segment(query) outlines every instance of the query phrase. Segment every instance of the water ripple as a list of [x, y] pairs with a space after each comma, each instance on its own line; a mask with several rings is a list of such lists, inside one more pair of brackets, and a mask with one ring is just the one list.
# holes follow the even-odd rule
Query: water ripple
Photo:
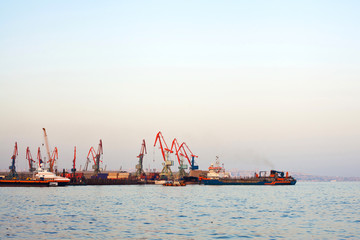
[[2, 199], [0, 211], [0, 239], [117, 239], [121, 238], [150, 239], [230, 239], [248, 238], [261, 239], [280, 239], [284, 238], [299, 239], [356, 239], [360, 234], [360, 221], [359, 217], [360, 207], [360, 183], [299, 183], [295, 186], [274, 187], [244, 186], [187, 186], [183, 188], [167, 188], [160, 186], [93, 186], [54, 188], [33, 188], [30, 193], [27, 188], [0, 188], [0, 194], [7, 197]]

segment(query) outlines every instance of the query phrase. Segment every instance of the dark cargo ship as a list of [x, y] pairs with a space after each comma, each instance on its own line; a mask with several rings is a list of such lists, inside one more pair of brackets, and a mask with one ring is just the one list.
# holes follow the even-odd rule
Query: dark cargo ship
[[205, 185], [295, 185], [297, 181], [297, 180], [292, 177], [288, 175], [288, 172], [284, 173], [279, 171], [271, 170], [269, 176], [266, 176], [266, 172], [263, 171], [253, 177], [233, 178], [203, 178], [201, 179], [201, 183]]
[[220, 158], [216, 157], [216, 163], [210, 165], [209, 170], [206, 177], [201, 177], [199, 178], [202, 184], [207, 185], [295, 185], [297, 181], [293, 177], [289, 176], [288, 172], [284, 173], [279, 171], [271, 170], [268, 176], [266, 171], [260, 171], [259, 174], [255, 173], [253, 177], [248, 177], [232, 178], [229, 173], [225, 172], [224, 167], [220, 165], [219, 159]]

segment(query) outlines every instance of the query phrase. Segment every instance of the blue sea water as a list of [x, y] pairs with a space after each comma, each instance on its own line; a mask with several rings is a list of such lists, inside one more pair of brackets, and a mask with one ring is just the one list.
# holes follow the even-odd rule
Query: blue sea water
[[360, 239], [360, 182], [308, 183], [299, 182], [294, 186], [209, 186], [189, 185], [185, 187], [167, 187], [151, 185], [143, 186], [75, 186], [43, 188], [0, 187], [1, 200], [0, 219], [0, 239], [124, 239], [128, 238], [139, 239], [304, 239]]

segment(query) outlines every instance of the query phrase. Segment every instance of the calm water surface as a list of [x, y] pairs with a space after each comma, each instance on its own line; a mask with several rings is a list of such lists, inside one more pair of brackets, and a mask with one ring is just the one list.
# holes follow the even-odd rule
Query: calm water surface
[[167, 187], [151, 185], [145, 186], [72, 186], [53, 188], [0, 188], [1, 198], [0, 239], [105, 239], [123, 239], [127, 238], [142, 239], [236, 239], [240, 238], [271, 239], [360, 239], [360, 183], [338, 183], [300, 183], [295, 186], [205, 186]]

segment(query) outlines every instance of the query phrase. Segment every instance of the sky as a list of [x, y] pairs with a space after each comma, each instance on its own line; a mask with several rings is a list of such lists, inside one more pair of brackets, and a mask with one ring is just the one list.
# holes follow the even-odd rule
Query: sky
[[360, 24], [360, 3], [356, 1], [278, 1], [259, 0], [247, 1], [137, 1], [1, 1], [0, 8], [0, 169], [5, 170], [10, 166], [15, 140], [18, 144], [17, 170], [28, 169], [24, 151], [29, 146], [34, 158], [39, 147], [45, 152], [42, 128], [46, 128], [51, 149], [58, 148], [59, 153], [58, 168], [72, 168], [73, 146], [77, 146], [77, 169], [84, 165], [91, 145], [96, 149], [101, 138], [103, 142], [103, 165], [108, 170], [134, 170], [143, 139], [145, 139], [148, 152], [144, 159], [144, 167], [161, 170], [162, 156], [158, 146], [154, 147], [155, 136], [160, 130], [169, 146], [175, 137], [180, 143], [185, 141], [195, 155], [200, 156], [195, 160], [201, 169], [207, 169], [218, 155], [227, 170], [268, 170], [273, 169], [319, 175], [360, 177]]

